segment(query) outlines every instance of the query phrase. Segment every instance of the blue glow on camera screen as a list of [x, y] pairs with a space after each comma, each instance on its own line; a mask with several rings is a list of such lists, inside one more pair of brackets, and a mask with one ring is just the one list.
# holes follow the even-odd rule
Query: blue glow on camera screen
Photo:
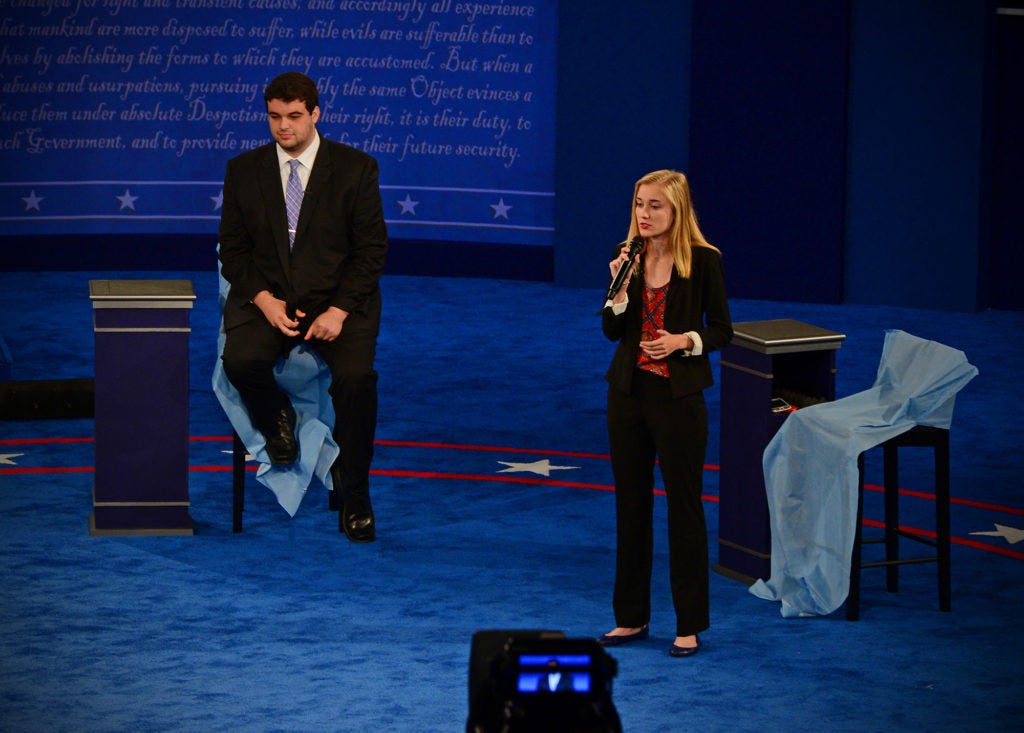
[[591, 689], [591, 675], [587, 670], [592, 662], [589, 654], [526, 654], [518, 657], [518, 664], [521, 671], [517, 680], [517, 689], [520, 693], [559, 692], [588, 693]]
[[559, 654], [536, 654], [532, 655], [519, 655], [519, 665], [522, 667], [547, 667], [551, 665], [566, 666], [589, 666], [591, 659], [590, 655], [582, 654], [571, 655]]
[[521, 693], [556, 693], [560, 692], [587, 693], [591, 691], [591, 678], [588, 672], [552, 672], [544, 673], [524, 672], [519, 675], [517, 683], [517, 691]]

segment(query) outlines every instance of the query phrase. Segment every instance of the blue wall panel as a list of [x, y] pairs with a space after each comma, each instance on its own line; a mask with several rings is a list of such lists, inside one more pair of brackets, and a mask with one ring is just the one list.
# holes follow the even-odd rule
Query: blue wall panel
[[686, 169], [688, 152], [689, 60], [690, 2], [644, 1], [631, 3], [560, 2], [559, 19], [558, 106], [556, 120], [555, 283], [562, 286], [604, 288], [609, 278], [608, 263], [614, 245], [627, 237], [634, 182], [648, 171], [664, 168]]
[[992, 116], [993, 188], [991, 216], [992, 232], [990, 257], [983, 258], [989, 286], [986, 303], [993, 308], [1024, 310], [1024, 288], [1020, 288], [1020, 275], [1024, 269], [1024, 179], [1024, 87], [1024, 3], [1017, 2], [1017, 13], [1005, 11], [994, 18], [995, 56], [995, 82], [990, 93]]
[[904, 0], [898, 3], [855, 1], [851, 27], [851, 65], [845, 289], [848, 302], [974, 311], [979, 305], [979, 235], [981, 230], [983, 111], [986, 3], [967, 0], [937, 3], [927, 0]]
[[694, 4], [690, 174], [695, 203], [704, 234], [724, 252], [728, 288], [732, 297], [836, 303], [842, 299], [843, 204], [847, 58], [847, 2], [792, 2], [768, 3], [749, 0], [726, 3], [703, 1]]

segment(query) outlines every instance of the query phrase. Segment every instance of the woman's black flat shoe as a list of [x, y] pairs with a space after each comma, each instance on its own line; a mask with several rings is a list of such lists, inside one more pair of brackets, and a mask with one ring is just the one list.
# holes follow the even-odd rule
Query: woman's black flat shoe
[[598, 643], [607, 647], [616, 646], [635, 641], [647, 639], [649, 635], [649, 628], [646, 624], [641, 630], [631, 634], [615, 635], [604, 634], [597, 639]]
[[687, 657], [695, 655], [699, 650], [701, 646], [700, 640], [698, 635], [696, 645], [692, 647], [681, 647], [674, 644], [670, 647], [669, 653], [671, 657], [681, 658], [682, 657]]

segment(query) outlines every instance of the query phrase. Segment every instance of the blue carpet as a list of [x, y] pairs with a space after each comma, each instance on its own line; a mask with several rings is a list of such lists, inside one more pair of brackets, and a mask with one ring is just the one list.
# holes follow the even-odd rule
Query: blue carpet
[[[231, 534], [229, 428], [210, 388], [216, 330], [216, 279], [213, 273], [1, 273], [2, 335], [14, 359], [13, 379], [71, 379], [92, 376], [93, 350], [89, 278], [192, 278], [198, 297], [191, 321], [191, 513], [198, 533], [191, 537], [89, 537], [93, 420], [0, 421], [0, 730], [7, 732], [166, 731], [460, 731], [466, 722], [469, 647], [474, 630], [491, 628], [550, 628], [589, 638], [610, 628], [614, 517], [604, 423], [605, 371], [612, 352], [594, 313], [602, 292], [559, 289], [544, 283], [386, 276], [384, 325], [379, 352], [381, 407], [374, 495], [379, 541], [356, 547], [339, 534], [323, 490], [311, 489], [294, 520], [287, 517], [268, 491], [249, 479], [244, 533]], [[688, 661], [668, 658], [674, 621], [668, 596], [664, 501], [658, 501], [652, 639], [612, 652], [619, 665], [613, 697], [626, 731], [982, 731], [1018, 729], [1024, 719], [1024, 646], [1018, 626], [1024, 594], [1024, 545], [993, 534], [996, 525], [1024, 529], [1022, 432], [1017, 418], [1024, 393], [1024, 314], [1016, 312], [951, 313], [890, 308], [733, 301], [734, 321], [794, 318], [842, 332], [848, 337], [838, 356], [837, 393], [845, 396], [872, 384], [885, 328], [898, 328], [963, 349], [981, 373], [959, 396], [953, 426], [953, 612], [938, 612], [934, 565], [904, 567], [899, 594], [886, 593], [880, 571], [865, 571], [860, 622], [845, 622], [840, 611], [827, 619], [787, 620], [736, 582], [711, 574], [712, 623], [702, 653]], [[705, 481], [712, 561], [717, 558], [718, 387], [708, 392], [712, 430]], [[900, 459], [903, 486], [929, 492], [928, 455]], [[902, 522], [930, 528], [931, 503], [907, 499]], [[869, 463], [869, 481], [880, 483], [880, 459]], [[879, 517], [878, 497], [869, 497], [868, 517]], [[537, 462], [537, 473], [508, 469]]]

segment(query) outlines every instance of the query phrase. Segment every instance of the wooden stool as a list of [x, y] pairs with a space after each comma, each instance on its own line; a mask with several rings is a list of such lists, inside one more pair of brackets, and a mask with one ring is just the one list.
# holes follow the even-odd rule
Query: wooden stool
[[[859, 479], [856, 530], [852, 554], [849, 592], [846, 604], [846, 619], [853, 621], [859, 619], [860, 585], [861, 568], [886, 567], [888, 592], [898, 592], [898, 566], [911, 563], [936, 562], [938, 567], [939, 610], [948, 612], [951, 607], [949, 430], [924, 426], [918, 426], [882, 443], [883, 455], [885, 531], [881, 538], [863, 539], [864, 471], [864, 452], [858, 458]], [[936, 529], [934, 540], [899, 528], [898, 448], [921, 447], [932, 448], [934, 452]], [[935, 548], [936, 555], [900, 559], [899, 542], [901, 537]], [[886, 546], [884, 561], [861, 563], [862, 544], [883, 542]]]

